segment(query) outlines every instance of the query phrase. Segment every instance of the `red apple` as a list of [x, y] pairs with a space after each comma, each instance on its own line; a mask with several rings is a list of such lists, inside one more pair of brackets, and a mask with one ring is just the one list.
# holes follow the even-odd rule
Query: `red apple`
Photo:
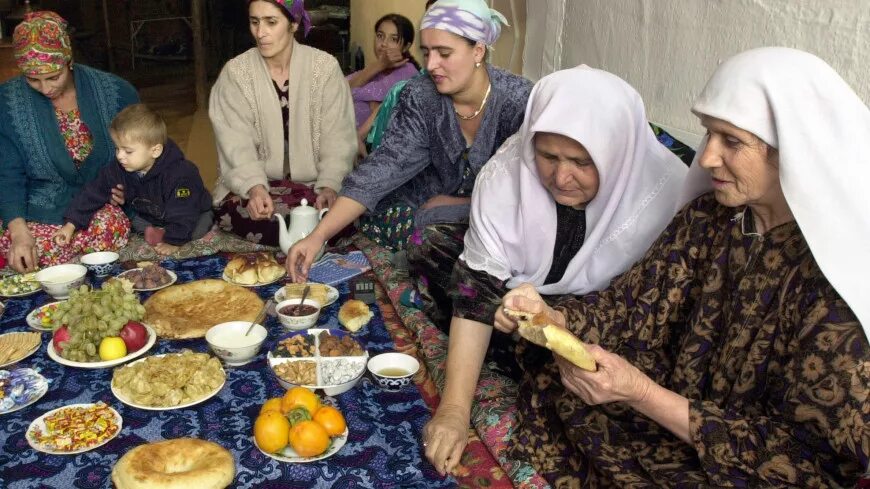
[[70, 334], [67, 326], [65, 324], [59, 328], [53, 333], [53, 344], [56, 351], [59, 355], [62, 351], [64, 347], [60, 344], [67, 342], [70, 338]]
[[143, 347], [148, 342], [148, 333], [146, 328], [141, 323], [134, 321], [128, 321], [126, 325], [122, 328], [119, 335], [124, 342], [127, 348], [127, 352], [130, 353], [137, 351]]

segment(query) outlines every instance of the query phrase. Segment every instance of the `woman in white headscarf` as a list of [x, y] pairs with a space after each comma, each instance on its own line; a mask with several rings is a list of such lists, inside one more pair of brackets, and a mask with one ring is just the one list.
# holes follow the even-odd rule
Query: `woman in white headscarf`
[[545, 295], [582, 294], [603, 288], [641, 256], [673, 217], [688, 167], [658, 141], [648, 123], [640, 95], [622, 79], [604, 71], [582, 66], [550, 74], [534, 86], [522, 127], [485, 166], [476, 180], [472, 201], [470, 227], [465, 237], [465, 249], [453, 272], [454, 316], [451, 321], [446, 388], [436, 415], [424, 431], [427, 453], [437, 469], [448, 472], [458, 461], [466, 442], [473, 395], [486, 353], [492, 366], [516, 378], [518, 371], [514, 357], [515, 342], [503, 332], [492, 333], [492, 324], [503, 295], [510, 289], [528, 281]]
[[[521, 385], [518, 412], [520, 419], [512, 444], [513, 456], [527, 459], [554, 485], [570, 487], [852, 487], [867, 469], [870, 452], [870, 343], [870, 303], [864, 283], [870, 275], [870, 225], [864, 196], [870, 181], [870, 110], [828, 64], [808, 53], [786, 48], [762, 48], [741, 53], [720, 65], [692, 109], [708, 132], [687, 179], [687, 197], [712, 189], [683, 208], [643, 259], [601, 291], [548, 307], [531, 287], [523, 285], [505, 296], [505, 307], [542, 314], [589, 343], [598, 371], [584, 372], [560, 358], [527, 372]], [[506, 328], [510, 321], [502, 315], [496, 320]]]

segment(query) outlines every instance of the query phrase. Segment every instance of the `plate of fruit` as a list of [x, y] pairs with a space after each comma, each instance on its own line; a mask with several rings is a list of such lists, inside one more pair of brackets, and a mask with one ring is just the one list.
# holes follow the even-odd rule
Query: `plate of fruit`
[[157, 334], [151, 327], [140, 322], [144, 315], [144, 308], [125, 281], [106, 281], [101, 289], [90, 289], [84, 286], [72, 291], [69, 300], [60, 303], [52, 315], [53, 338], [47, 348], [48, 356], [55, 361], [66, 366], [93, 369], [112, 367], [136, 358], [147, 352], [156, 342]]
[[45, 304], [31, 311], [26, 317], [26, 321], [29, 327], [35, 330], [45, 332], [49, 332], [53, 331], [53, 319], [58, 307], [63, 301], [58, 301]]
[[337, 407], [324, 404], [316, 393], [304, 387], [293, 387], [283, 397], [270, 399], [262, 406], [253, 426], [254, 442], [258, 449], [266, 455], [281, 462], [296, 463], [311, 462], [327, 458], [335, 454], [346, 444], [349, 432], [344, 416]]

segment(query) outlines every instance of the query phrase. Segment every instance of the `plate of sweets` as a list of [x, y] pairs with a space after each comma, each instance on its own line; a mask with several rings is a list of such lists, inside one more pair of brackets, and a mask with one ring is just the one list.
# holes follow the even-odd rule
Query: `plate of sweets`
[[0, 370], [0, 414], [8, 414], [24, 408], [34, 403], [44, 396], [48, 389], [48, 380], [37, 371], [31, 368], [19, 368], [14, 370]]
[[127, 270], [116, 277], [128, 280], [133, 284], [133, 290], [142, 292], [158, 290], [169, 286], [173, 284], [177, 281], [177, 275], [173, 272], [155, 264], [142, 262], [141, 267]]
[[122, 418], [117, 411], [103, 402], [93, 403], [73, 404], [49, 411], [33, 421], [27, 429], [26, 438], [31, 447], [37, 451], [57, 455], [65, 455], [76, 454], [92, 450], [107, 443], [121, 432]]
[[301, 386], [311, 389], [322, 389], [325, 394], [331, 396], [340, 394], [354, 387], [363, 375], [369, 354], [359, 342], [346, 332], [334, 329], [313, 328], [303, 331], [293, 332], [279, 339], [277, 346], [267, 354], [267, 360], [273, 372], [282, 386], [289, 389], [295, 386]]
[[14, 364], [27, 358], [37, 352], [42, 342], [41, 334], [34, 332], [9, 332], [11, 333], [0, 334], [0, 368]]
[[53, 331], [54, 317], [59, 306], [63, 301], [56, 301], [45, 304], [34, 309], [26, 316], [26, 321], [29, 327], [35, 330], [43, 332], [49, 332]]

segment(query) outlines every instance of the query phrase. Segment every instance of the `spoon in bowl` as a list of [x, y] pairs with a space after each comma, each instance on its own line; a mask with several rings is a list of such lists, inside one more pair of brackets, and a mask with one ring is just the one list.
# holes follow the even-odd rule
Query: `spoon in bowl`
[[295, 306], [294, 307], [294, 313], [298, 313], [302, 305], [304, 305], [304, 301], [307, 297], [310, 291], [310, 286], [306, 285], [304, 289], [303, 288], [303, 293], [299, 303]]
[[267, 311], [268, 311], [269, 306], [273, 299], [268, 299], [256, 317], [251, 323], [247, 329], [244, 336], [248, 336], [252, 330], [254, 325], [258, 323], [264, 319]]

